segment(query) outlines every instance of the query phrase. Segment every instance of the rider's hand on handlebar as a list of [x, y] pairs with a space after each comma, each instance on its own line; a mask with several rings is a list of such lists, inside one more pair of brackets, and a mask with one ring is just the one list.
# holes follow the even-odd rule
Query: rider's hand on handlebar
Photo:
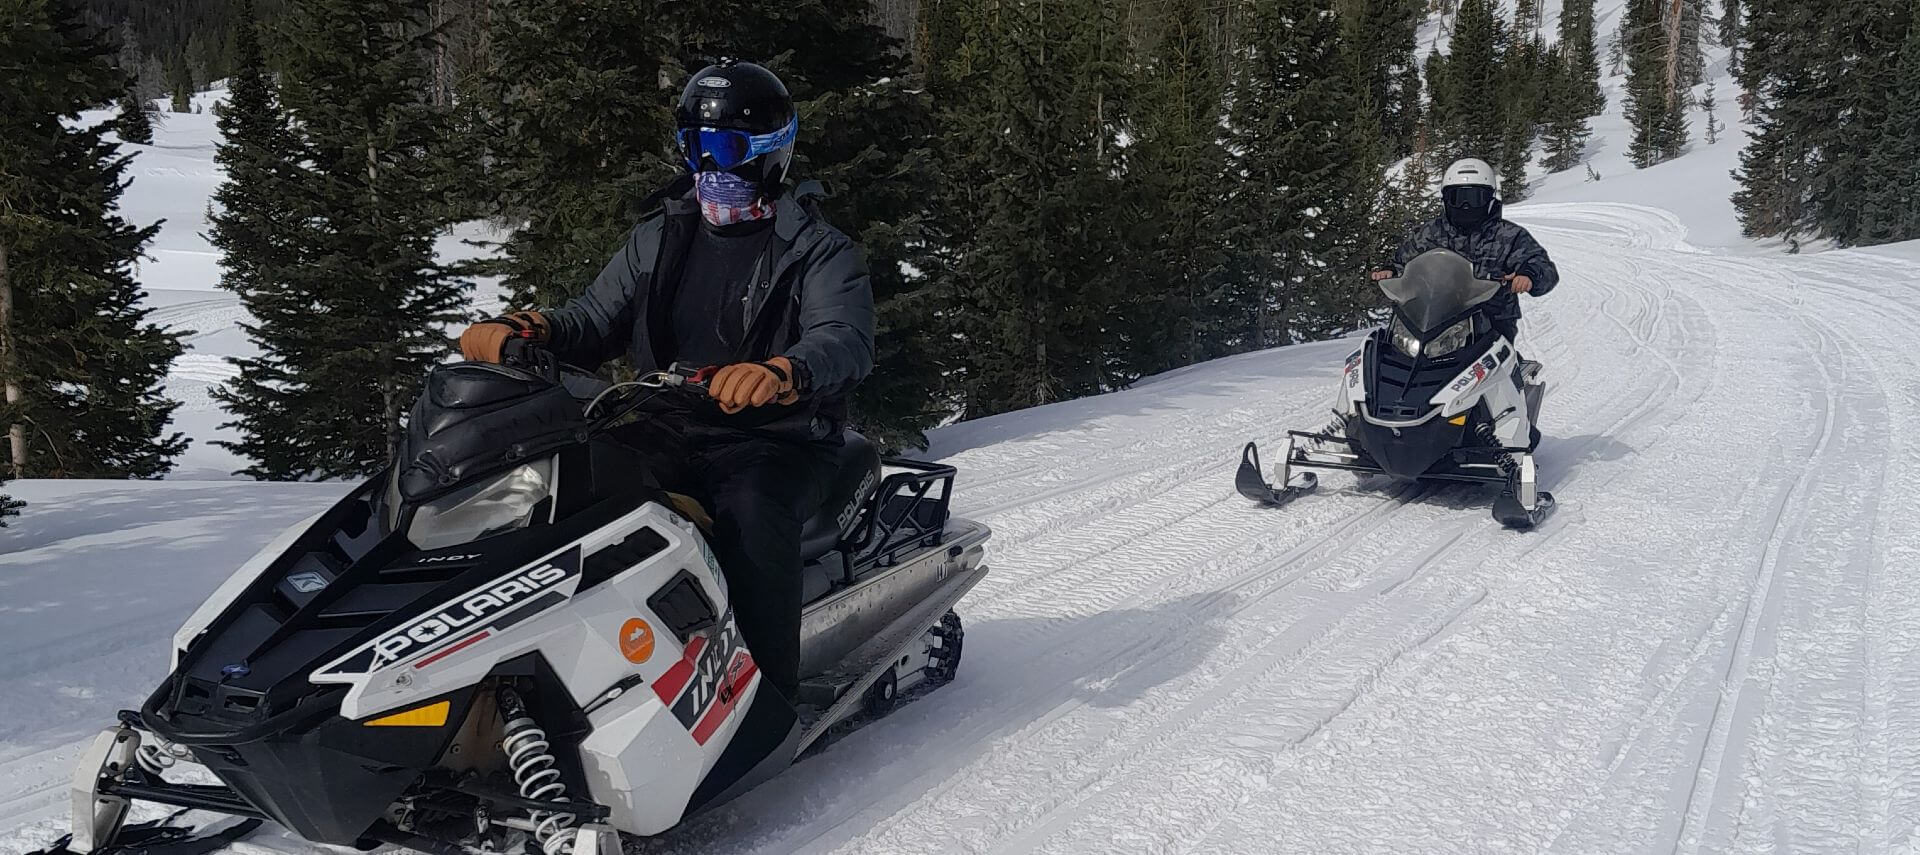
[[794, 385], [794, 368], [785, 356], [776, 356], [762, 363], [737, 363], [720, 368], [708, 384], [708, 393], [727, 414], [737, 413], [749, 407], [758, 407], [773, 402], [789, 405], [799, 398]]
[[468, 327], [462, 334], [459, 342], [463, 357], [468, 360], [498, 363], [502, 361], [504, 347], [509, 338], [519, 337], [542, 342], [549, 340], [550, 324], [539, 312], [521, 311], [479, 322]]
[[1511, 284], [1512, 292], [1516, 294], [1523, 294], [1530, 293], [1533, 286], [1533, 282], [1530, 277], [1523, 274], [1509, 274], [1506, 278]]
[[1390, 270], [1378, 270], [1371, 273], [1370, 277], [1373, 282], [1378, 282], [1393, 278], [1396, 275]]

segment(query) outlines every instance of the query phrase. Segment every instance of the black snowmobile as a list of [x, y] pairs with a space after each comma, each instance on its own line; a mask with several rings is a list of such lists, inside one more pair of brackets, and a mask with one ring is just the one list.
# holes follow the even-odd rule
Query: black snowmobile
[[1343, 470], [1406, 481], [1429, 480], [1494, 484], [1502, 488], [1493, 505], [1493, 516], [1509, 528], [1530, 529], [1544, 521], [1556, 505], [1552, 494], [1538, 490], [1533, 452], [1539, 436], [1535, 426], [1547, 388], [1539, 381], [1540, 363], [1520, 359], [1516, 346], [1496, 329], [1486, 311], [1489, 301], [1508, 285], [1503, 282], [1476, 278], [1471, 261], [1444, 248], [1423, 254], [1408, 264], [1402, 276], [1379, 283], [1394, 307], [1388, 324], [1372, 332], [1347, 360], [1334, 400], [1334, 425], [1324, 432], [1289, 431], [1288, 450], [1276, 468], [1277, 488], [1262, 477], [1257, 445], [1247, 444], [1235, 480], [1239, 493], [1267, 506], [1281, 506], [1317, 488], [1317, 476], [1306, 469]]
[[[444, 855], [521, 851], [543, 855], [618, 855], [620, 834], [654, 835], [782, 770], [839, 721], [888, 710], [904, 692], [953, 679], [962, 650], [962, 627], [952, 608], [981, 578], [986, 527], [949, 515], [953, 468], [904, 460], [882, 461], [868, 441], [848, 432], [830, 497], [806, 525], [801, 694], [790, 701], [763, 681], [733, 619], [728, 589], [691, 502], [640, 486], [640, 458], [606, 433], [654, 397], [698, 390], [706, 375], [674, 369], [613, 387], [561, 371], [550, 355], [515, 342], [507, 365], [458, 362], [431, 373], [396, 462], [316, 518], [290, 529], [237, 571], [177, 633], [173, 670], [138, 710], [126, 711], [85, 753], [74, 784], [72, 853], [112, 852], [132, 801], [273, 820], [307, 841], [365, 848], [389, 843]], [[202, 764], [220, 784], [181, 783], [167, 778], [172, 766]]]

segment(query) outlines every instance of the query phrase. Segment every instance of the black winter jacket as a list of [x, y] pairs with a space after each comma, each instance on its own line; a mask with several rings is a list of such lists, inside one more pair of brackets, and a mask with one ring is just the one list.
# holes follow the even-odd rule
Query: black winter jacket
[[[1545, 250], [1524, 228], [1496, 215], [1473, 232], [1461, 232], [1442, 216], [1427, 223], [1407, 238], [1395, 253], [1391, 266], [1395, 274], [1403, 274], [1406, 265], [1424, 252], [1442, 248], [1457, 252], [1474, 263], [1477, 277], [1498, 279], [1510, 274], [1527, 275], [1532, 281], [1531, 296], [1544, 296], [1556, 286], [1559, 280], [1557, 269]], [[1517, 295], [1504, 289], [1493, 301], [1492, 316], [1502, 321], [1521, 317]]]
[[[745, 337], [736, 361], [760, 361], [783, 354], [795, 364], [801, 400], [791, 406], [772, 404], [729, 417], [710, 406], [695, 410], [704, 422], [797, 439], [835, 439], [846, 419], [847, 396], [873, 368], [874, 310], [868, 270], [862, 251], [852, 240], [820, 218], [812, 200], [822, 194], [817, 182], [806, 182], [777, 200], [774, 234], [765, 254], [772, 264], [759, 264], [743, 310]], [[585, 292], [562, 309], [544, 313], [551, 325], [550, 349], [563, 361], [592, 368], [625, 354], [642, 374], [669, 366], [674, 356], [672, 309], [694, 230], [702, 227], [699, 206], [690, 189], [674, 186], [659, 210], [635, 226], [624, 246]]]

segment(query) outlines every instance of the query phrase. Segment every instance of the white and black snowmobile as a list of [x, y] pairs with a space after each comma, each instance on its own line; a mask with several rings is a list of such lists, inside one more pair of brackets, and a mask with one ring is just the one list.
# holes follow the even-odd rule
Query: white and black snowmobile
[[[507, 366], [465, 362], [436, 368], [413, 412], [397, 462], [323, 513], [283, 533], [224, 583], [175, 635], [172, 672], [146, 701], [96, 738], [75, 775], [70, 852], [112, 852], [133, 801], [271, 820], [310, 842], [366, 847], [386, 843], [444, 855], [527, 851], [539, 855], [609, 855], [620, 851], [619, 834], [655, 835], [783, 770], [835, 724], [884, 712], [914, 687], [951, 680], [961, 658], [962, 626], [952, 608], [984, 575], [985, 526], [949, 516], [952, 467], [880, 458], [869, 442], [849, 432], [831, 496], [806, 526], [801, 693], [791, 701], [762, 680], [735, 624], [727, 587], [700, 521], [705, 515], [683, 498], [643, 488], [636, 454], [604, 434], [652, 397], [699, 385], [704, 377], [675, 369], [609, 388], [559, 370], [549, 355], [518, 346]], [[163, 777], [184, 760], [206, 767], [220, 784], [174, 782]]]
[[1507, 283], [1477, 278], [1471, 261], [1443, 248], [1422, 254], [1407, 265], [1402, 276], [1379, 283], [1393, 305], [1390, 322], [1366, 337], [1360, 349], [1349, 356], [1335, 396], [1333, 425], [1323, 432], [1290, 431], [1287, 452], [1276, 467], [1276, 487], [1262, 477], [1256, 444], [1247, 444], [1235, 480], [1240, 494], [1266, 505], [1279, 507], [1318, 487], [1313, 469], [1343, 470], [1406, 481], [1427, 480], [1491, 483], [1502, 488], [1493, 505], [1493, 516], [1509, 528], [1533, 529], [1555, 508], [1552, 494], [1538, 489], [1533, 451], [1538, 442], [1537, 417], [1546, 392], [1538, 363], [1521, 359], [1514, 343], [1497, 331], [1485, 309]]

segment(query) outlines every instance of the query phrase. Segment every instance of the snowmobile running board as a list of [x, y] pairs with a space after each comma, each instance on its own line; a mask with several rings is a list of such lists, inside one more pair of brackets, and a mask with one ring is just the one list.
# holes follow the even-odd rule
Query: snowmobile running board
[[1265, 480], [1261, 473], [1257, 443], [1249, 442], [1243, 450], [1242, 460], [1235, 478], [1236, 489], [1242, 496], [1268, 507], [1282, 506], [1316, 489], [1318, 485], [1317, 475], [1309, 472], [1301, 473], [1296, 477], [1289, 476], [1290, 468], [1289, 463], [1293, 455], [1291, 442], [1280, 471], [1285, 482], [1282, 487], [1277, 489]]
[[[853, 714], [864, 701], [868, 689], [914, 644], [968, 593], [988, 572], [984, 565], [975, 565], [950, 578], [917, 607], [899, 617], [884, 630], [850, 654], [840, 669], [803, 681], [802, 692], [806, 694], [809, 684], [830, 684], [837, 693], [837, 700], [824, 710], [803, 710], [802, 716], [807, 725], [795, 750], [795, 756], [802, 754], [828, 731], [830, 727]], [[948, 560], [958, 563], [961, 547], [955, 546], [950, 549]]]

